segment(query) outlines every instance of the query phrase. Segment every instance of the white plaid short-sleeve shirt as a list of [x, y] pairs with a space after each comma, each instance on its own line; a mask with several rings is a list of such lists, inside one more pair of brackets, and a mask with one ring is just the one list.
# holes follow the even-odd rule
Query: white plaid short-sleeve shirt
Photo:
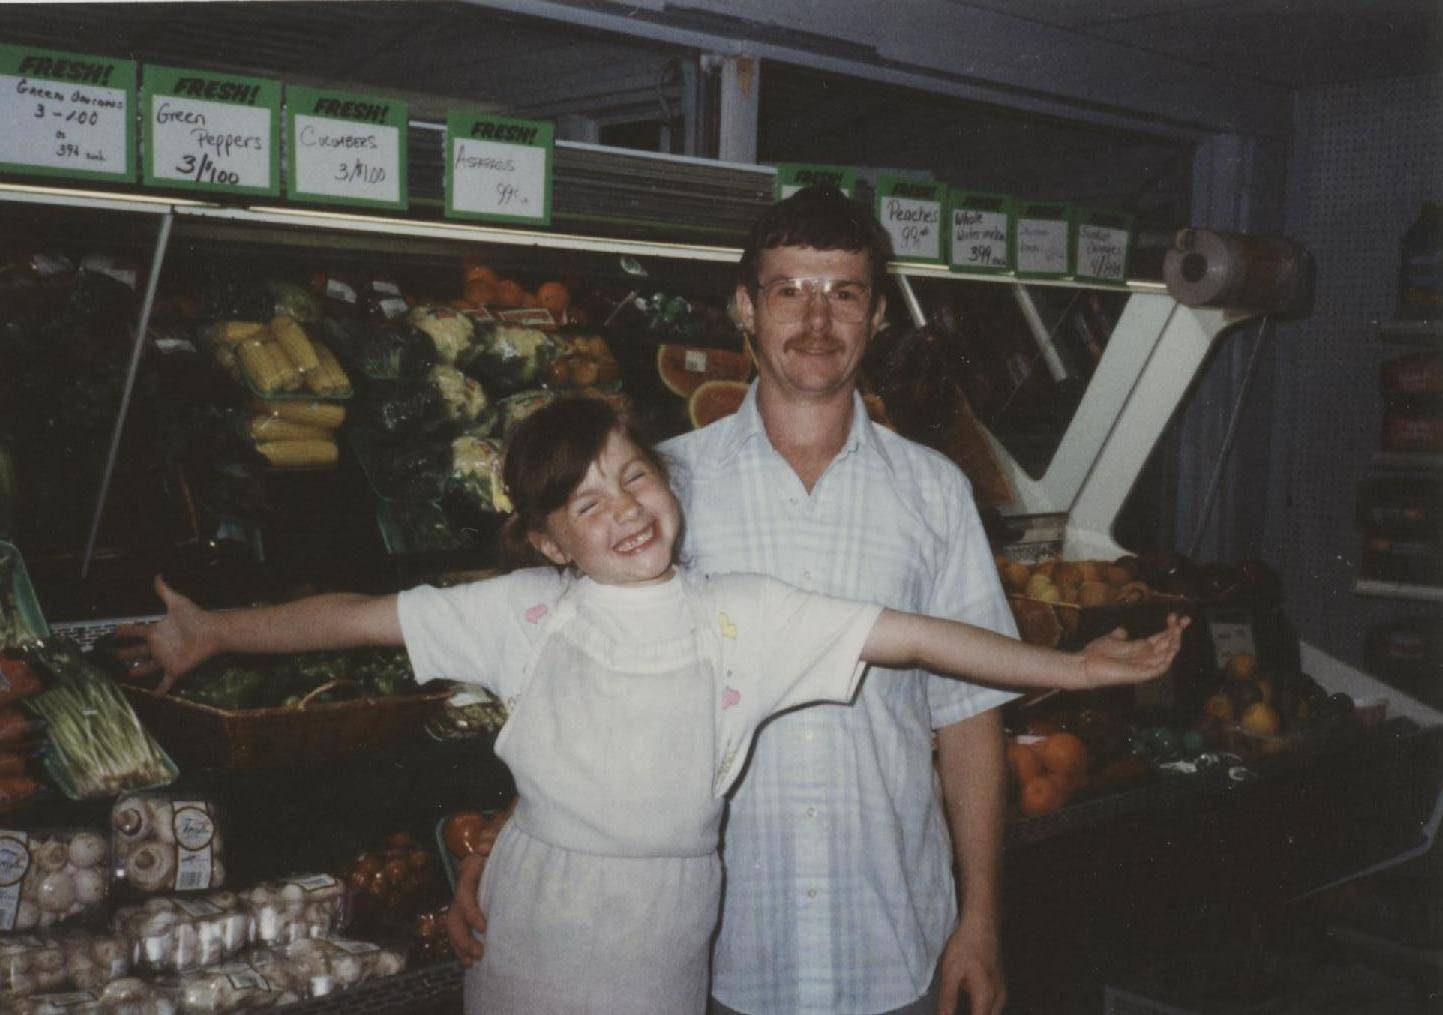
[[[820, 705], [777, 716], [761, 729], [749, 766], [732, 798], [723, 841], [727, 875], [721, 930], [714, 953], [713, 995], [729, 1007], [750, 1013], [876, 1013], [905, 1005], [924, 993], [956, 916], [951, 847], [930, 748], [932, 731], [1001, 704], [1014, 695], [918, 671], [874, 671], [866, 677], [854, 706]], [[968, 485], [958, 468], [942, 455], [872, 424], [857, 396], [849, 441], [809, 494], [766, 436], [752, 389], [737, 414], [662, 445], [686, 516], [685, 561], [699, 573], [755, 572], [825, 594], [966, 621], [1015, 636], [1016, 631]]]

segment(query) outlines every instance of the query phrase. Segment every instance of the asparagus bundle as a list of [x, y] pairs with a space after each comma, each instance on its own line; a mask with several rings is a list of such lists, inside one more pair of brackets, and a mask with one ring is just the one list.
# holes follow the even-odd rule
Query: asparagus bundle
[[131, 706], [113, 680], [84, 658], [74, 641], [54, 638], [30, 644], [25, 651], [28, 662], [51, 676], [47, 690], [26, 700], [25, 707], [47, 723], [46, 768], [65, 794], [75, 800], [114, 796], [121, 791], [161, 786], [170, 783], [178, 773], [173, 763], [141, 724]]

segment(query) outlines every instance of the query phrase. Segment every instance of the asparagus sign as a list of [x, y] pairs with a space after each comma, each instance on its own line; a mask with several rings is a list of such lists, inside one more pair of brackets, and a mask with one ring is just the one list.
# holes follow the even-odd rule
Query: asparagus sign
[[8, 125], [0, 134], [0, 171], [133, 182], [135, 171], [133, 159], [136, 64], [130, 61], [105, 59], [28, 47], [0, 46], [0, 121]]
[[876, 202], [879, 219], [891, 238], [895, 259], [941, 263], [943, 259], [943, 209], [947, 187], [939, 182], [883, 177], [879, 184]]
[[289, 156], [288, 194], [294, 200], [369, 205], [397, 209], [407, 208], [407, 111], [405, 103], [388, 99], [288, 86], [286, 90], [287, 149]]
[[445, 183], [447, 216], [523, 224], [550, 225], [554, 128], [548, 123], [452, 111], [447, 121]]
[[278, 133], [281, 85], [271, 80], [147, 65], [143, 73], [143, 120], [145, 151], [144, 178], [147, 185], [271, 196], [279, 195]]
[[1070, 248], [1069, 241], [1071, 210], [1067, 204], [1034, 202], [1021, 205], [1017, 210], [1014, 261], [1018, 276], [1047, 277], [1059, 277], [1067, 275], [1071, 269], [1069, 261]]
[[1012, 266], [1011, 251], [1014, 227], [1012, 198], [1004, 195], [952, 191], [949, 202], [950, 237], [949, 250], [950, 266], [955, 270], [990, 272], [1008, 271]]
[[1078, 208], [1074, 217], [1074, 258], [1075, 272], [1078, 278], [1117, 283], [1125, 283], [1130, 243], [1132, 219], [1123, 213]]

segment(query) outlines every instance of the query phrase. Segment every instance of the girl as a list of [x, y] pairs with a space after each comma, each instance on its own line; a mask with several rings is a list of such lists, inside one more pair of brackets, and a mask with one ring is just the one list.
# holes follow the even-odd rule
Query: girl
[[740, 774], [757, 725], [776, 711], [811, 702], [850, 700], [868, 663], [935, 670], [1017, 688], [1082, 688], [1141, 681], [1164, 673], [1177, 651], [1185, 622], [1171, 616], [1163, 633], [1127, 642], [1119, 630], [1074, 655], [1033, 647], [968, 625], [817, 596], [756, 575], [696, 576], [675, 565], [682, 519], [661, 464], [604, 402], [578, 398], [554, 403], [521, 424], [508, 447], [504, 477], [517, 514], [508, 522], [507, 543], [552, 564], [450, 589], [422, 587], [391, 596], [323, 595], [276, 607], [209, 614], [156, 580], [168, 614], [143, 634], [163, 687], [217, 652], [287, 652], [368, 644], [405, 644], [418, 680], [444, 677], [482, 683], [511, 709], [495, 749], [514, 774], [520, 801], [493, 849], [478, 895], [487, 919], [484, 957], [466, 972], [468, 1013], [687, 1013], [706, 1009], [709, 938], [717, 918], [722, 876], [717, 846], [724, 794]]

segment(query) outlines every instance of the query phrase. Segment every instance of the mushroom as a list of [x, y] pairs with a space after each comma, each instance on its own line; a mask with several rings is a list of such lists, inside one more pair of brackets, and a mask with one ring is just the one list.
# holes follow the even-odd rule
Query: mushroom
[[82, 906], [89, 906], [97, 904], [105, 898], [106, 890], [106, 879], [102, 872], [94, 867], [82, 867], [74, 871], [73, 876], [75, 891], [75, 902]]
[[172, 931], [173, 952], [172, 968], [181, 971], [203, 965], [200, 959], [201, 948], [199, 931], [194, 923], [182, 921], [176, 923]]
[[155, 891], [170, 887], [175, 864], [174, 851], [159, 844], [151, 842], [141, 846], [132, 853], [125, 863], [125, 876], [132, 886], [142, 891]]
[[373, 974], [377, 976], [387, 976], [397, 974], [404, 970], [405, 964], [404, 957], [398, 953], [383, 949], [380, 954], [376, 957]]
[[149, 838], [152, 825], [151, 811], [144, 800], [133, 798], [127, 798], [117, 802], [112, 813], [112, 824], [121, 841], [136, 842]]
[[330, 965], [331, 973], [337, 985], [344, 987], [349, 987], [363, 980], [363, 965], [361, 960], [358, 956], [338, 950], [331, 958]]
[[37, 903], [42, 913], [67, 914], [76, 901], [76, 888], [74, 879], [71, 874], [61, 869], [46, 875], [40, 882], [37, 894]]
[[113, 977], [123, 975], [128, 969], [128, 943], [118, 936], [104, 935], [95, 938], [91, 943], [91, 954], [95, 961]]
[[32, 861], [37, 869], [44, 872], [57, 872], [63, 868], [68, 858], [68, 848], [65, 842], [58, 839], [49, 839], [32, 843], [31, 848]]
[[105, 970], [83, 951], [76, 951], [68, 954], [66, 962], [66, 972], [78, 990], [92, 990], [104, 984], [109, 978]]
[[172, 803], [164, 797], [153, 797], [146, 802], [150, 812], [151, 830], [151, 838], [164, 843], [174, 843], [175, 839], [174, 820], [174, 809]]
[[106, 852], [106, 844], [101, 836], [92, 832], [82, 832], [75, 835], [70, 841], [68, 847], [68, 857], [70, 864], [77, 868], [86, 868], [97, 867], [103, 862]]
[[134, 977], [124, 977], [112, 981], [100, 992], [100, 1001], [108, 1003], [141, 1002], [149, 1000], [151, 992], [145, 981]]

